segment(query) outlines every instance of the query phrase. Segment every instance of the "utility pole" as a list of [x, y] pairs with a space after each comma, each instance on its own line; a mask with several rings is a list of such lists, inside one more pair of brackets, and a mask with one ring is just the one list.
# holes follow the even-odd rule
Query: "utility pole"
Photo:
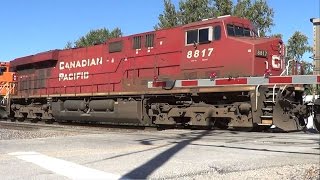
[[[314, 75], [319, 75], [320, 73], [320, 18], [311, 18], [310, 21], [311, 22], [313, 23], [313, 57], [312, 55], [313, 63], [314, 67], [313, 72]], [[316, 98], [315, 96], [318, 91], [318, 85], [313, 85], [313, 101], [314, 103]]]
[[313, 74], [315, 75], [319, 75], [320, 73], [320, 18], [311, 18], [310, 21], [311, 22], [313, 23], [313, 54], [312, 59], [313, 57], [314, 67]]

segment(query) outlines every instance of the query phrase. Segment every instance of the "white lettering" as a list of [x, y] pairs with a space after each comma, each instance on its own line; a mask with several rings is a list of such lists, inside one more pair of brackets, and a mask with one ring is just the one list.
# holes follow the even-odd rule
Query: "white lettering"
[[[97, 58], [78, 60], [79, 61], [62, 62], [64, 61], [59, 62], [59, 70], [63, 70], [67, 69], [69, 70], [78, 68], [82, 68], [87, 67], [101, 65], [103, 64], [103, 61], [102, 56], [101, 58]], [[61, 72], [58, 76], [59, 81], [66, 81], [82, 79], [89, 79], [89, 72], [73, 72], [65, 73]]]
[[81, 66], [81, 65], [80, 61], [77, 61], [76, 68], [82, 67]]
[[79, 72], [77, 73], [76, 74], [76, 79], [83, 79], [83, 72]]
[[84, 72], [84, 74], [83, 78], [85, 79], [89, 79], [89, 72]]
[[103, 65], [102, 64], [102, 56], [101, 58], [97, 58], [97, 64]]
[[70, 69], [75, 68], [75, 66], [76, 62], [74, 61], [72, 62], [70, 62]]
[[64, 68], [64, 62], [60, 62], [59, 67], [60, 70], [63, 70]]
[[73, 80], [73, 74], [69, 73], [71, 74], [68, 74], [68, 80]]
[[187, 52], [187, 59], [196, 58], [200, 57], [200, 54], [202, 58], [206, 57], [210, 57], [211, 56], [214, 49], [213, 48], [209, 48], [207, 49], [203, 49], [200, 53], [200, 50], [195, 50], [194, 52], [191, 50]]
[[67, 73], [66, 75], [64, 75], [63, 81], [65, 81], [69, 80], [68, 77]]
[[94, 57], [91, 61], [90, 66], [95, 66], [96, 64]]
[[69, 81], [74, 80], [85, 79], [89, 79], [89, 72], [77, 72], [73, 73], [59, 73], [59, 81]]
[[85, 60], [82, 60], [82, 67], [86, 67], [87, 65], [87, 60], [83, 59]]
[[59, 73], [59, 81], [62, 81], [64, 76], [64, 73]]
[[70, 69], [69, 64], [70, 63], [65, 63], [65, 67], [66, 69]]
[[273, 55], [272, 58], [272, 68], [275, 69], [281, 69], [282, 67], [282, 63], [280, 57], [276, 55]]

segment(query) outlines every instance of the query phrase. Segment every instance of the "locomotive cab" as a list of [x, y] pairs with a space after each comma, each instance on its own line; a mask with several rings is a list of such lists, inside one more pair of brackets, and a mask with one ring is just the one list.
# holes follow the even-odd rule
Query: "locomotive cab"
[[239, 48], [234, 50], [240, 61], [247, 62], [248, 65], [252, 65], [250, 73], [245, 75], [257, 76], [266, 75], [280, 75], [284, 68], [284, 46], [282, 41], [278, 38], [263, 37], [259, 37], [256, 30], [253, 27], [250, 22], [246, 22], [248, 20], [242, 20], [246, 23], [241, 23], [233, 21], [227, 21], [225, 24], [227, 39], [233, 43], [231, 44], [235, 44], [239, 43]]
[[13, 86], [12, 82], [13, 82], [15, 77], [15, 73], [9, 71], [9, 63], [5, 62], [1, 62], [0, 65], [0, 96], [3, 98], [9, 94], [8, 90], [9, 91], [13, 91], [13, 87], [11, 88], [12, 84]]
[[280, 75], [284, 67], [283, 44], [281, 40], [277, 38], [259, 38], [250, 21], [240, 18], [227, 16], [210, 20], [205, 20], [200, 22], [189, 24], [184, 26], [184, 39], [181, 68], [184, 73], [185, 78], [189, 79], [204, 78], [208, 78], [209, 74], [213, 73], [220, 77], [256, 76], [269, 75]]

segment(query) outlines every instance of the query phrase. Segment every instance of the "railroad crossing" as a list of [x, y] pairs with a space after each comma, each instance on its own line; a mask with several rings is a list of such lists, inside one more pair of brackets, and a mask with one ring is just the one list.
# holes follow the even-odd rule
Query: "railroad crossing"
[[35, 128], [11, 127], [7, 124], [0, 127], [0, 179], [127, 179], [251, 179], [317, 179], [320, 171], [319, 164], [320, 152], [319, 145], [320, 139], [319, 134], [314, 134], [310, 132], [282, 133], [268, 133], [242, 132], [218, 130], [184, 130], [180, 129], [159, 131], [149, 130], [106, 128], [98, 128], [59, 126], [52, 129], [39, 126]]

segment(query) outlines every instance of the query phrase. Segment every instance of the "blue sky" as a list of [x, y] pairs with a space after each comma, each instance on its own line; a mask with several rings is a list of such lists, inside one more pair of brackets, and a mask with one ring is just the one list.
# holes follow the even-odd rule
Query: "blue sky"
[[[158, 22], [158, 15], [163, 12], [163, 0], [71, 0], [0, 0], [0, 61], [8, 61], [18, 57], [24, 56], [53, 49], [60, 49], [64, 47], [67, 41], [73, 41], [85, 34], [90, 30], [105, 27], [111, 29], [117, 27], [121, 28], [125, 35], [129, 35], [146, 31], [153, 30], [153, 26]], [[312, 17], [320, 17], [319, 6], [319, 0], [267, 0], [269, 6], [273, 8], [275, 12], [274, 23], [271, 33], [282, 33], [285, 43], [295, 31], [300, 31], [308, 36], [310, 45], [312, 42], [312, 24], [308, 21]], [[179, 0], [172, 0], [173, 3], [177, 5]], [[308, 60], [309, 54], [303, 57]]]

